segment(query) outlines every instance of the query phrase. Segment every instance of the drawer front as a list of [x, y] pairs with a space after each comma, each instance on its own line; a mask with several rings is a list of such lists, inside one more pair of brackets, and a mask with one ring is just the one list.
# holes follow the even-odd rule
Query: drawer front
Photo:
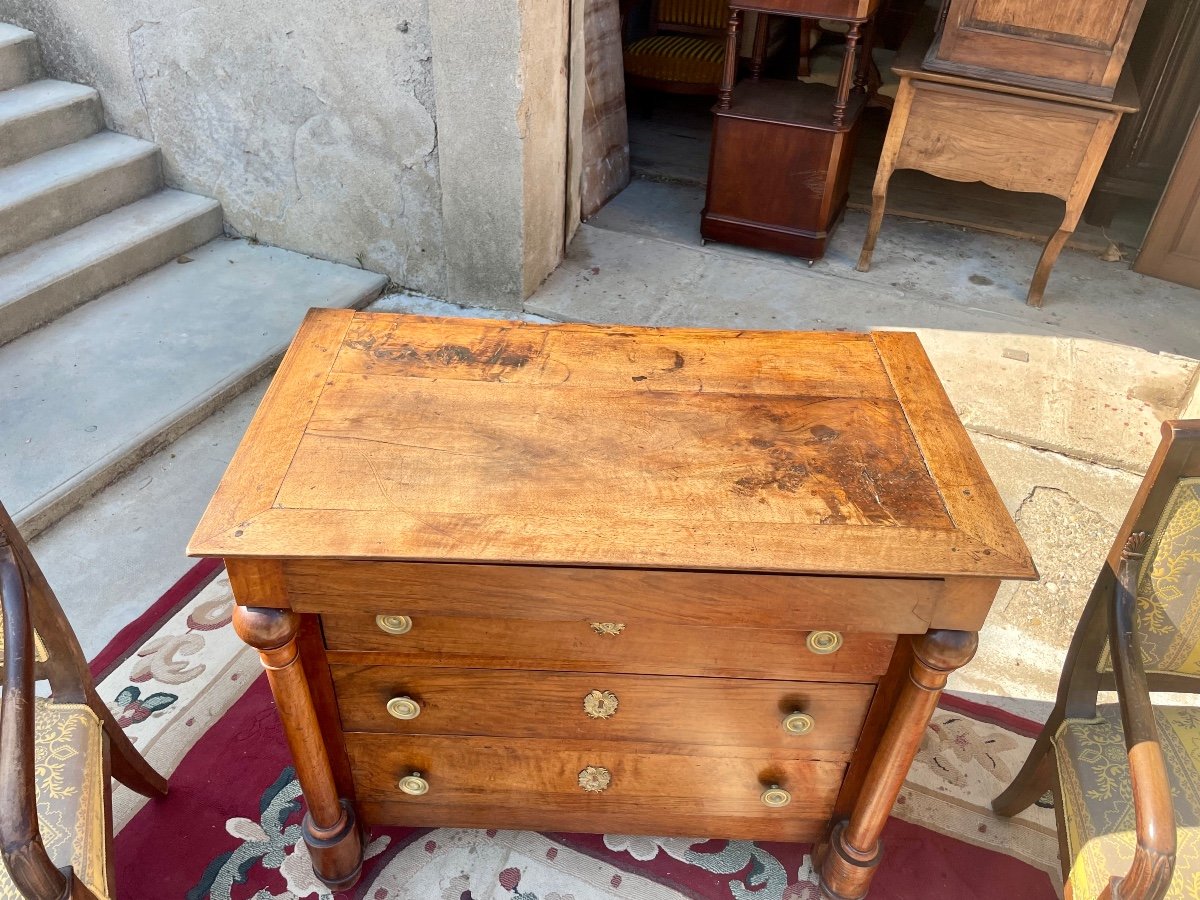
[[[593, 742], [620, 741], [683, 743], [842, 753], [847, 760], [855, 747], [874, 688], [870, 685], [599, 674], [582, 674], [340, 665], [330, 665], [345, 731], [528, 738], [556, 737]], [[398, 710], [406, 719], [389, 714], [388, 703], [400, 697]]]
[[373, 613], [333, 613], [322, 616], [326, 647], [353, 663], [474, 668], [501, 668], [751, 678], [872, 682], [886, 671], [895, 646], [896, 636], [853, 632], [842, 634], [842, 645], [832, 653], [815, 653], [806, 645], [811, 632], [752, 628], [718, 629], [647, 622], [553, 621], [445, 616], [410, 616], [409, 629], [400, 635], [382, 631]]
[[289, 560], [283, 566], [288, 602], [298, 612], [459, 616], [563, 621], [638, 622], [728, 628], [832, 629], [878, 633], [924, 634], [944, 589], [940, 580], [835, 577], [831, 576], [763, 575], [546, 567], [400, 563], [324, 560]]
[[[346, 739], [359, 801], [379, 815], [371, 820], [396, 824], [452, 824], [652, 834], [692, 833], [715, 837], [804, 840], [813, 838], [828, 820], [845, 771], [845, 762], [796, 758], [795, 753], [676, 747], [620, 743], [600, 746], [571, 741], [348, 734]], [[427, 793], [410, 797], [399, 788], [399, 780], [416, 772], [428, 783]], [[764, 805], [762, 793], [774, 784], [790, 792], [790, 802], [781, 808]]]

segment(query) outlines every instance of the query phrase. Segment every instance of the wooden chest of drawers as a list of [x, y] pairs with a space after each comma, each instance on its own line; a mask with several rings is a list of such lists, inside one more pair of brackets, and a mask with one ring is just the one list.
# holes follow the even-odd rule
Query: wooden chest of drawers
[[1000, 579], [1034, 575], [1026, 551], [913, 335], [728, 332], [562, 326], [313, 311], [298, 334], [188, 550], [225, 559], [239, 606], [234, 625], [263, 656], [309, 808], [304, 830], [317, 873], [334, 889], [354, 883], [361, 860], [360, 823], [530, 828], [822, 842], [824, 887], [831, 897], [862, 897], [878, 858], [878, 836], [948, 673], [967, 661]]

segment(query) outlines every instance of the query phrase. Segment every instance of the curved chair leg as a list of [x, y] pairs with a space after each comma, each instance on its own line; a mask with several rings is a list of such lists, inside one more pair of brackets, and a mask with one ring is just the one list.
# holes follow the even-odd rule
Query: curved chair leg
[[1055, 785], [1056, 774], [1052, 738], [1062, 720], [1061, 714], [1055, 713], [1050, 719], [1037, 739], [1022, 768], [1006, 790], [992, 801], [992, 809], [998, 815], [1008, 817], [1016, 815], [1034, 803]]
[[141, 795], [152, 798], [168, 795], [168, 786], [166, 779], [152, 767], [134, 747], [124, 732], [115, 722], [105, 721], [105, 729], [110, 742], [112, 776], [122, 784]]

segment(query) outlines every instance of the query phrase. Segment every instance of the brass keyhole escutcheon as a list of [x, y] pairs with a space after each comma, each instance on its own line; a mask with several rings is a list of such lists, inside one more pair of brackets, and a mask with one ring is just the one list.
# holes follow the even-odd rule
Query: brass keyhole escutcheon
[[411, 796], [421, 796], [427, 793], [430, 788], [428, 781], [418, 772], [414, 772], [409, 775], [401, 778], [398, 784], [399, 789], [404, 793]]
[[839, 632], [831, 631], [813, 631], [808, 636], [806, 642], [809, 650], [814, 653], [820, 655], [832, 654], [842, 646], [843, 638]]
[[815, 726], [815, 719], [810, 715], [804, 712], [796, 711], [785, 717], [782, 724], [784, 728], [789, 734], [798, 735], [802, 735], [807, 734], [813, 730]]
[[611, 783], [611, 772], [603, 766], [587, 766], [578, 775], [579, 786], [586, 792], [600, 793], [608, 789]]
[[612, 717], [618, 711], [619, 701], [616, 695], [609, 691], [592, 690], [583, 700], [583, 707], [588, 716], [594, 719], [606, 719]]
[[376, 624], [379, 629], [384, 632], [391, 635], [402, 635], [407, 633], [412, 629], [413, 625], [412, 619], [408, 616], [404, 615], [378, 615], [376, 618]]
[[787, 806], [791, 801], [791, 794], [785, 789], [777, 785], [772, 785], [761, 794], [761, 800], [764, 805], [771, 808], [779, 808]]
[[414, 720], [420, 715], [421, 707], [415, 700], [407, 696], [398, 696], [390, 699], [386, 705], [387, 712], [396, 719], [403, 720]]
[[594, 622], [589, 625], [598, 635], [618, 636], [626, 627], [624, 623], [610, 622]]

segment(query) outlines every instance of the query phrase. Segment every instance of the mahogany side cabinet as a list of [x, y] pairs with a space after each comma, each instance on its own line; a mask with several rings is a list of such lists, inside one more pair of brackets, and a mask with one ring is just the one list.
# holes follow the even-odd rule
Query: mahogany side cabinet
[[[856, 137], [865, 103], [870, 58], [868, 34], [880, 0], [735, 0], [731, 4], [724, 75], [714, 110], [713, 137], [705, 206], [701, 214], [701, 235], [704, 240], [716, 240], [799, 256], [812, 262], [824, 256], [829, 235], [845, 208]], [[835, 19], [848, 23], [843, 62], [837, 86], [761, 78], [769, 15]], [[758, 13], [750, 77], [736, 83], [739, 37], [744, 10]]]
[[265, 665], [308, 808], [303, 828], [317, 874], [330, 888], [345, 889], [358, 879], [366, 824], [515, 828], [817, 842], [828, 897], [862, 898], [880, 858], [879, 837], [949, 673], [968, 661], [1000, 580], [1037, 575], [1018, 534], [914, 335], [762, 332], [553, 325], [312, 310], [299, 331], [192, 539], [190, 554], [225, 558], [236, 599], [235, 626]]

